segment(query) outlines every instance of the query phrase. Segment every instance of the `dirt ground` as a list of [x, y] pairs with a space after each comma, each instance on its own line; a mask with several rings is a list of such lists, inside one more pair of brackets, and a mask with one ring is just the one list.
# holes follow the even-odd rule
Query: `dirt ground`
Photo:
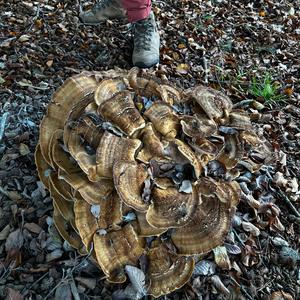
[[[229, 236], [225, 244], [230, 267], [222, 268], [216, 264], [213, 253], [209, 253], [198, 263], [191, 281], [181, 289], [160, 299], [300, 299], [300, 193], [299, 189], [300, 167], [300, 87], [299, 81], [300, 1], [227, 1], [166, 0], [153, 2], [153, 6], [161, 36], [161, 64], [149, 71], [185, 89], [201, 83], [222, 91], [230, 96], [235, 106], [248, 110], [256, 127], [272, 145], [275, 159], [256, 173], [254, 178], [244, 180], [247, 197], [240, 202]], [[0, 222], [0, 299], [111, 299], [114, 292], [125, 287], [127, 283], [121, 286], [109, 284], [105, 279], [103, 273], [86, 258], [82, 257], [62, 240], [53, 225], [51, 198], [39, 180], [34, 162], [34, 153], [39, 134], [39, 124], [53, 93], [67, 78], [84, 70], [107, 70], [115, 67], [131, 69], [132, 38], [130, 34], [130, 26], [119, 21], [109, 21], [101, 25], [91, 26], [82, 24], [78, 18], [79, 2], [68, 0], [6, 1], [0, 0]], [[82, 8], [87, 9], [92, 5], [91, 1], [81, 1]]]

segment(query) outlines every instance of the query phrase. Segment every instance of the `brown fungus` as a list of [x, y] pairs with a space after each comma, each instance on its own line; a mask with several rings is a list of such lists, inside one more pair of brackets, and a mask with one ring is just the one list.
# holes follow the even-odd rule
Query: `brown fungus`
[[125, 282], [128, 265], [138, 267], [141, 257], [148, 257], [149, 267], [144, 270], [147, 281], [146, 292], [156, 297], [167, 294], [181, 287], [190, 280], [194, 267], [194, 255], [206, 253], [221, 245], [228, 233], [233, 215], [240, 198], [239, 184], [232, 179], [238, 177], [242, 168], [253, 174], [271, 157], [268, 145], [258, 137], [246, 112], [242, 110], [232, 109], [233, 105], [227, 96], [209, 87], [197, 86], [185, 91], [134, 69], [128, 71], [84, 72], [67, 80], [54, 95], [40, 126], [40, 139], [34, 155], [40, 179], [50, 191], [54, 208], [53, 215], [54, 223], [63, 238], [82, 254], [93, 250], [94, 260], [101, 268], [108, 281], [118, 283]]

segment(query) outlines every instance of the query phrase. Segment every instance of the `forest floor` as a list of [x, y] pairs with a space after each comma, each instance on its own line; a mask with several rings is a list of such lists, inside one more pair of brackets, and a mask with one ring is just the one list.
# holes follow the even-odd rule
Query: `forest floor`
[[[299, 1], [228, 1], [165, 0], [153, 2], [153, 6], [161, 36], [161, 64], [150, 71], [184, 88], [191, 87], [201, 83], [222, 91], [228, 95], [237, 107], [247, 109], [258, 128], [272, 145], [276, 159], [256, 175], [256, 180], [248, 185], [256, 203], [242, 201], [239, 205], [237, 216], [244, 226], [235, 225], [232, 230], [237, 241], [236, 247], [227, 247], [231, 268], [227, 271], [215, 265], [212, 253], [207, 254], [188, 284], [181, 289], [161, 299], [300, 299], [300, 192], [299, 188], [300, 168], [300, 28]], [[82, 24], [78, 18], [79, 2], [72, 0], [38, 0], [34, 1], [0, 0], [0, 233], [0, 299], [111, 299], [113, 291], [121, 287], [107, 283], [102, 273], [86, 258], [80, 256], [63, 242], [52, 227], [52, 203], [48, 193], [39, 180], [34, 161], [34, 153], [39, 134], [39, 124], [53, 93], [67, 78], [84, 70], [107, 70], [115, 67], [131, 69], [132, 39], [129, 26], [118, 21], [109, 21], [101, 25], [91, 26]], [[92, 1], [83, 1], [83, 10], [92, 5]]]

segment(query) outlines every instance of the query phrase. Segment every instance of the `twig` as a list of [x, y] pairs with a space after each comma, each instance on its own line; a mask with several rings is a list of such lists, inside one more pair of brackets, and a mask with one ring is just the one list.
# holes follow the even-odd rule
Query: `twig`
[[74, 297], [74, 300], [80, 300], [80, 297], [75, 283], [73, 277], [72, 277], [69, 283], [73, 297]]
[[246, 290], [242, 285], [241, 288], [242, 291], [249, 300], [252, 300], [253, 298]]
[[65, 271], [66, 270], [62, 269], [63, 273], [61, 280], [61, 281], [58, 282], [48, 293], [44, 298], [44, 300], [48, 299], [51, 295], [61, 284], [68, 283], [68, 280], [70, 275], [67, 271], [67, 273], [65, 276]]
[[[44, 300], [48, 299], [57, 288], [62, 284], [71, 283], [73, 279], [73, 273], [83, 265], [84, 265], [91, 255], [93, 251], [93, 244], [88, 254], [76, 265], [76, 264], [78, 261], [77, 255], [74, 259], [75, 261], [75, 265], [71, 268], [64, 270], [66, 269], [62, 268], [62, 272], [63, 272], [61, 280], [52, 288], [44, 298]], [[71, 290], [72, 288], [70, 284]], [[74, 285], [73, 288], [74, 290]]]
[[203, 62], [203, 66], [205, 74], [204, 81], [207, 85], [208, 83], [208, 75], [209, 71], [206, 56], [205, 58], [205, 54], [204, 53], [202, 58]]
[[241, 101], [240, 101], [234, 104], [233, 107], [233, 108], [244, 107], [252, 103], [253, 101], [253, 99], [246, 99]]
[[263, 286], [258, 289], [257, 290], [257, 291], [261, 291], [262, 290], [267, 286], [275, 280], [273, 279], [270, 280], [263, 285]]
[[34, 26], [35, 22], [39, 17], [40, 13], [40, 4], [38, 4], [35, 16], [33, 18], [31, 24], [31, 26], [30, 26], [28, 31], [31, 31], [32, 27]]
[[280, 188], [277, 189], [277, 194], [280, 198], [297, 217], [300, 217], [300, 213], [291, 202], [287, 196], [282, 192]]
[[14, 263], [13, 261], [7, 266], [9, 267], [5, 267], [5, 266], [1, 261], [0, 265], [0, 269], [2, 272], [1, 268], [5, 269], [4, 270], [0, 277], [0, 280], [2, 280], [8, 277], [13, 269], [13, 267], [12, 267]]
[[235, 230], [236, 229], [232, 229], [233, 232], [235, 236], [238, 240], [242, 246], [244, 248], [245, 248], [245, 244], [244, 243], [241, 239], [238, 234]]
[[210, 79], [210, 82], [215, 83], [220, 83], [230, 85], [232, 86], [234, 84], [236, 85], [248, 87], [251, 83], [252, 82], [246, 81], [233, 83], [235, 82], [232, 80], [220, 80]]
[[1, 143], [4, 134], [5, 126], [7, 118], [9, 114], [8, 112], [5, 112], [1, 118], [0, 119], [0, 141]]
[[44, 274], [34, 282], [28, 287], [26, 288], [25, 286], [21, 292], [22, 295], [26, 290], [29, 291], [30, 291], [30, 289], [44, 278], [49, 274], [49, 271], [48, 271]]

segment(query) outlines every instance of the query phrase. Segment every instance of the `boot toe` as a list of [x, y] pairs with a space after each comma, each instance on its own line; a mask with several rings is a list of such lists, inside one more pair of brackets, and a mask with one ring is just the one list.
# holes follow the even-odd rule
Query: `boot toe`
[[91, 11], [85, 11], [87, 12], [83, 12], [79, 14], [79, 18], [81, 21], [82, 22], [88, 24], [94, 24], [98, 23], [102, 21], [105, 21], [100, 19]]
[[133, 61], [133, 65], [140, 68], [149, 68], [159, 63], [159, 56], [152, 57], [154, 56], [152, 55], [148, 57], [145, 57], [134, 60]]

